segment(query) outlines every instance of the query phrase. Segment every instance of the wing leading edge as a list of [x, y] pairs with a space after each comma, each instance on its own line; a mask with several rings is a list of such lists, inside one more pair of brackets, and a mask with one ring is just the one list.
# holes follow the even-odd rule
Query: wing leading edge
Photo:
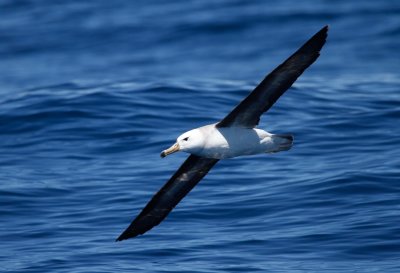
[[328, 26], [325, 26], [311, 38], [299, 49], [291, 56], [268, 75], [265, 78], [253, 91], [222, 120], [217, 125], [217, 127], [230, 127], [234, 126], [241, 127], [252, 128], [258, 125], [261, 114], [267, 111], [278, 99], [296, 80], [319, 56], [319, 53], [325, 43], [327, 36]]

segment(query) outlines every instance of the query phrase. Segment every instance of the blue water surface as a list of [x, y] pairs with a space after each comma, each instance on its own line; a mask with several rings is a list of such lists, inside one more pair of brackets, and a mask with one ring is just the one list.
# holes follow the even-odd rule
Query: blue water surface
[[[0, 242], [0, 272], [285, 272], [400, 272], [400, 50], [400, 1], [293, 1], [51, 1], [5, 0], [0, 2]], [[330, 25], [329, 37], [320, 57], [262, 119], [260, 127], [274, 133], [294, 133], [296, 143], [290, 151], [275, 154], [244, 157], [221, 161], [158, 227], [137, 238], [115, 243], [116, 238], [186, 158], [187, 154], [179, 153], [163, 159], [158, 158], [160, 151], [171, 145], [179, 134], [188, 129], [219, 121], [271, 70], [326, 24]]]

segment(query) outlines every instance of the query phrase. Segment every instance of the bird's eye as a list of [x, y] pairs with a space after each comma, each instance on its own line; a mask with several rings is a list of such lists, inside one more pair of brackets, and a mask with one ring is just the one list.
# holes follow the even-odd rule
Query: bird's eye
[[185, 137], [187, 138], [183, 138], [184, 141], [187, 141], [189, 137]]

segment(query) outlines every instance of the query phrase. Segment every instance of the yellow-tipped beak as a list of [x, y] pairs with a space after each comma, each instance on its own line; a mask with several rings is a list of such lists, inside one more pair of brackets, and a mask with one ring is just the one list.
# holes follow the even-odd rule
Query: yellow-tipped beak
[[170, 154], [174, 153], [178, 151], [179, 151], [180, 148], [178, 143], [176, 143], [169, 148], [161, 152], [160, 156], [163, 158]]

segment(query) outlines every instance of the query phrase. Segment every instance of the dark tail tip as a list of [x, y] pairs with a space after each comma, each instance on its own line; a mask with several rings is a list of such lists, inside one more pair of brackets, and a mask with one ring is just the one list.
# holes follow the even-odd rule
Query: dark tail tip
[[293, 135], [289, 134], [278, 134], [280, 135], [276, 135], [279, 137], [287, 140], [291, 142], [293, 142], [294, 139]]

